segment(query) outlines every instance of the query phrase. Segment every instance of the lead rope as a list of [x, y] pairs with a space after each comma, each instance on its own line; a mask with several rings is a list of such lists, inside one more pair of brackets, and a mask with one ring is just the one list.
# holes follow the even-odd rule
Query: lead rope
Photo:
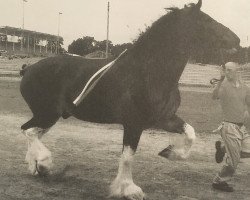
[[[221, 62], [221, 66], [224, 70], [225, 68], [225, 64], [224, 55], [222, 49], [220, 49], [220, 54]], [[219, 81], [223, 81], [225, 77], [221, 77], [220, 79], [214, 78], [213, 77], [210, 81], [210, 84], [213, 85], [217, 84]]]

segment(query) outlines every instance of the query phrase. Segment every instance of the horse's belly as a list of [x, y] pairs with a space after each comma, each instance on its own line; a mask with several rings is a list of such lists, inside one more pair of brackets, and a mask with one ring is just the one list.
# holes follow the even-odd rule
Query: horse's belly
[[99, 101], [94, 102], [94, 101], [90, 102], [84, 102], [78, 105], [78, 106], [73, 113], [73, 116], [77, 118], [78, 119], [90, 122], [103, 123], [119, 123], [118, 114], [119, 113], [115, 112], [115, 105], [112, 106], [110, 105], [105, 104]]

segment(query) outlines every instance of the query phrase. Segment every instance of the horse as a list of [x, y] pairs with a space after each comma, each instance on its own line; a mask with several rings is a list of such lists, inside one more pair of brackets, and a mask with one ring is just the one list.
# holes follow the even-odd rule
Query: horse
[[209, 47], [229, 49], [239, 47], [240, 38], [228, 28], [218, 22], [205, 13], [201, 11], [202, 0], [197, 3], [186, 5], [182, 8], [167, 8], [168, 12], [157, 20], [134, 42], [133, 46], [120, 56], [78, 105], [74, 105], [74, 101], [90, 78], [104, 65], [110, 61], [97, 61], [66, 55], [62, 55], [46, 58], [25, 68], [20, 85], [20, 91], [33, 114], [33, 118], [21, 126], [22, 131], [28, 138], [29, 144], [26, 159], [29, 163], [29, 168], [33, 174], [47, 174], [51, 166], [51, 152], [41, 143], [40, 139], [61, 117], [65, 118], [72, 116], [80, 120], [99, 123], [121, 124], [123, 128], [123, 140], [122, 153], [119, 164], [117, 176], [111, 184], [111, 196], [122, 197], [133, 200], [142, 200], [145, 195], [141, 188], [134, 183], [132, 176], [132, 162], [143, 130], [153, 127], [167, 131], [182, 134], [185, 142], [184, 150], [180, 151], [174, 146], [169, 149], [169, 157], [175, 157], [186, 158], [191, 147], [196, 137], [194, 128], [175, 114], [181, 102], [178, 82], [193, 49]]

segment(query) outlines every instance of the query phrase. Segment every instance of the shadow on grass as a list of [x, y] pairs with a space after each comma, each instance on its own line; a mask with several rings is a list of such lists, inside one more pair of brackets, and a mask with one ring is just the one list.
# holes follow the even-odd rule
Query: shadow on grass
[[[77, 173], [73, 176], [71, 172], [81, 169], [83, 170], [83, 176], [84, 176], [84, 166], [79, 165], [75, 166], [67, 165], [60, 170], [58, 170], [49, 175], [45, 176], [32, 176], [32, 179], [36, 181], [39, 185], [43, 185], [43, 189], [44, 197], [48, 198], [57, 197], [57, 198], [63, 196], [62, 200], [63, 199], [69, 199], [100, 200], [118, 200], [117, 198], [113, 198], [109, 197], [109, 183], [97, 176], [98, 174], [93, 173], [93, 178], [92, 180], [88, 177], [85, 179], [77, 174]], [[31, 179], [31, 174], [28, 178]]]

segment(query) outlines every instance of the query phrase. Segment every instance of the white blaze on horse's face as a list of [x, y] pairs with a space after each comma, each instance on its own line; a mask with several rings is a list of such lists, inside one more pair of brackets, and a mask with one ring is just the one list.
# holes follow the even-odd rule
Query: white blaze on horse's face
[[144, 194], [141, 189], [141, 188], [134, 184], [132, 177], [132, 166], [133, 156], [135, 152], [128, 146], [125, 146], [121, 158], [119, 165], [118, 173], [116, 178], [113, 182], [111, 186], [111, 196], [118, 197], [124, 197], [130, 199], [134, 199], [143, 200], [144, 196]]
[[35, 127], [36, 128], [31, 128], [24, 131], [23, 132], [26, 137], [27, 137], [28, 143], [28, 149], [25, 160], [29, 165], [29, 170], [30, 170], [32, 174], [40, 173], [40, 174], [44, 175], [49, 172], [49, 170], [52, 166], [52, 162], [51, 153], [43, 144], [39, 139], [47, 130]]

